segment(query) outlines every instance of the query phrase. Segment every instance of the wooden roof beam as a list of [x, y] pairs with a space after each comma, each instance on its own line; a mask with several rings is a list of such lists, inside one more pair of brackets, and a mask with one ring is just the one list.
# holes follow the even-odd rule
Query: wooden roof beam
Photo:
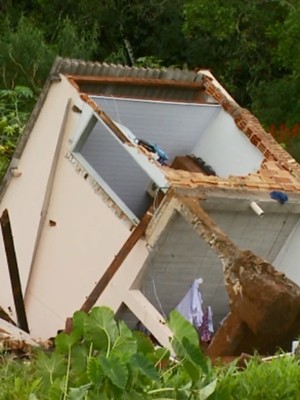
[[107, 85], [111, 84], [118, 85], [128, 85], [150, 87], [173, 88], [183, 89], [190, 90], [204, 90], [203, 82], [187, 81], [179, 81], [167, 79], [152, 79], [129, 77], [124, 77], [102, 76], [89, 76], [71, 75], [67, 75], [67, 78], [75, 82], [79, 85], [88, 84], [98, 84]]

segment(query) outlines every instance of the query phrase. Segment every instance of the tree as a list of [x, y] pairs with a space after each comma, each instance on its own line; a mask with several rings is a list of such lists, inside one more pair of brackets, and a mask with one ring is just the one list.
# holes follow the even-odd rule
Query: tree
[[186, 0], [184, 11], [185, 16], [184, 31], [193, 43], [191, 47], [188, 62], [191, 67], [201, 65], [213, 69], [214, 74], [219, 78], [224, 85], [242, 105], [250, 107], [256, 95], [256, 88], [259, 82], [276, 79], [282, 75], [282, 67], [277, 59], [278, 44], [276, 38], [272, 33], [274, 26], [278, 26], [283, 23], [290, 10], [290, 5], [287, 1], [275, 0], [234, 0], [227, 2], [220, 0]]
[[300, 101], [299, 97], [300, 87], [300, 27], [299, 23], [300, 19], [300, 0], [290, 3], [289, 12], [282, 24], [274, 25], [272, 35], [278, 44], [275, 62], [281, 67], [281, 76], [268, 80], [262, 80], [256, 91], [253, 101], [253, 109], [266, 125], [273, 124], [278, 127], [284, 123], [287, 127], [291, 128], [300, 122]]

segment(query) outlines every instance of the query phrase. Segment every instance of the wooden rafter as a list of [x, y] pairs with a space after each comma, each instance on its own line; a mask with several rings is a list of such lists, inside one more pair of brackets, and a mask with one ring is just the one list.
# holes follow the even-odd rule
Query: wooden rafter
[[170, 88], [174, 88], [190, 90], [204, 90], [203, 82], [195, 81], [180, 81], [169, 79], [152, 79], [129, 77], [124, 77], [102, 76], [92, 76], [68, 75], [67, 77], [78, 85], [91, 84], [98, 84], [107, 85], [111, 84], [118, 85], [127, 85], [138, 86], [151, 87]]

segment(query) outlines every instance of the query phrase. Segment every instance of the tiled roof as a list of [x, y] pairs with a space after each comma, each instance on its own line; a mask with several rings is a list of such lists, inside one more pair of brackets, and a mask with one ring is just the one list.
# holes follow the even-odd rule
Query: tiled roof
[[129, 83], [120, 85], [119, 82], [100, 83], [96, 78], [103, 77], [109, 77], [117, 79], [126, 78], [142, 79], [146, 81], [153, 80], [175, 82], [198, 82], [200, 89], [202, 76], [201, 72], [196, 72], [171, 68], [164, 68], [160, 69], [132, 67], [102, 63], [94, 63], [77, 60], [64, 59], [60, 59], [56, 71], [59, 73], [67, 75], [74, 79], [78, 84], [80, 91], [89, 94], [99, 94], [99, 90], [102, 95], [126, 96], [129, 97], [155, 99], [167, 98], [171, 100], [194, 101], [195, 89], [193, 90], [181, 87], [165, 87], [152, 85], [151, 87], [142, 85], [138, 86]]

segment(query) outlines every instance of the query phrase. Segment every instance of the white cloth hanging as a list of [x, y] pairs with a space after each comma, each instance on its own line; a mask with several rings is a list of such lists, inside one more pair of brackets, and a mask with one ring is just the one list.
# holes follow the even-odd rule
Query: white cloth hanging
[[199, 290], [199, 285], [203, 282], [201, 278], [199, 279], [195, 279], [192, 284], [190, 288], [184, 297], [178, 305], [177, 304], [176, 310], [192, 324], [197, 328], [201, 326], [203, 318], [202, 304], [203, 302], [201, 294]]

